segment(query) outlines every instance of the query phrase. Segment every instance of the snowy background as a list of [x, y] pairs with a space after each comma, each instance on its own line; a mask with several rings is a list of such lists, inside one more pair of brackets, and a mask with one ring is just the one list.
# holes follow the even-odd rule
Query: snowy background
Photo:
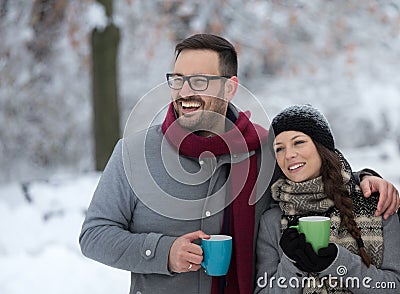
[[[223, 35], [237, 46], [239, 53], [239, 81], [259, 99], [268, 115], [272, 116], [282, 108], [294, 103], [310, 103], [322, 110], [332, 125], [338, 146], [350, 160], [354, 169], [371, 167], [400, 188], [400, 74], [400, 7], [398, 1], [304, 1], [227, 0], [223, 1], [178, 0], [150, 1], [117, 0], [115, 4], [114, 20], [121, 30], [119, 81], [121, 126], [125, 125], [128, 116], [135, 103], [151, 89], [164, 81], [165, 73], [171, 69], [175, 42], [195, 32], [211, 32]], [[88, 42], [90, 31], [105, 24], [103, 10], [92, 0], [57, 0], [62, 10], [51, 25], [34, 28], [32, 14], [33, 0], [0, 1], [0, 202], [0, 294], [45, 293], [128, 293], [130, 274], [84, 258], [79, 251], [78, 237], [85, 212], [100, 175], [94, 168], [90, 82], [90, 47]], [[45, 54], [37, 56], [32, 49], [43, 45]]]

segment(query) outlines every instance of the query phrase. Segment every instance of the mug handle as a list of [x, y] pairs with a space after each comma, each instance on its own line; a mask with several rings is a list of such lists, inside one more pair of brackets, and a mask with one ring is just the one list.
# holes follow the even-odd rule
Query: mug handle
[[206, 266], [204, 262], [205, 258], [204, 260], [204, 250], [202, 244], [199, 245], [203, 251], [203, 262], [202, 260], [201, 265], [205, 270]]
[[293, 226], [288, 227], [290, 228], [294, 228], [298, 230], [299, 232], [299, 226], [297, 225]]

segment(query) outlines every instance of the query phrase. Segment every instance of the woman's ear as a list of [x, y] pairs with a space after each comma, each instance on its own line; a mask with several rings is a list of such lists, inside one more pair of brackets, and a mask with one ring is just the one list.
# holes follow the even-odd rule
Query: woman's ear
[[229, 101], [231, 101], [235, 95], [238, 87], [238, 80], [237, 76], [233, 76], [225, 81], [225, 98]]

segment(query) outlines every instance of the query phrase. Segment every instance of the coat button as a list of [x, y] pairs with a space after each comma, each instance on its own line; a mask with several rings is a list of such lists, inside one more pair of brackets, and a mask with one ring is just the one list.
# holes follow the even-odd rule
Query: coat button
[[211, 213], [210, 211], [206, 211], [205, 213], [206, 217], [208, 217], [212, 214]]
[[150, 256], [152, 252], [150, 251], [152, 250], [146, 250], [145, 253], [146, 256]]

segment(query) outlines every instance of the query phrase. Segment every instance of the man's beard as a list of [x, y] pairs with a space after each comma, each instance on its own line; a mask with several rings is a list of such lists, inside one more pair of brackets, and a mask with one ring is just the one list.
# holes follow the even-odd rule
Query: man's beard
[[199, 110], [191, 117], [185, 117], [185, 115], [181, 115], [178, 119], [179, 124], [186, 129], [191, 132], [206, 132], [217, 133], [221, 125], [225, 125], [226, 116], [220, 112], [216, 112], [207, 110]]
[[219, 132], [224, 128], [226, 116], [227, 105], [227, 101], [219, 96], [211, 98], [214, 99], [219, 99], [215, 101], [214, 100], [213, 109], [198, 109], [192, 113], [184, 114], [181, 108], [182, 106], [180, 102], [182, 100], [190, 102], [198, 102], [202, 104], [199, 108], [204, 107], [205, 103], [203, 99], [199, 96], [190, 96], [192, 97], [179, 98], [175, 101], [179, 118], [178, 119], [179, 124], [186, 129], [191, 132], [210, 132], [214, 133]]

